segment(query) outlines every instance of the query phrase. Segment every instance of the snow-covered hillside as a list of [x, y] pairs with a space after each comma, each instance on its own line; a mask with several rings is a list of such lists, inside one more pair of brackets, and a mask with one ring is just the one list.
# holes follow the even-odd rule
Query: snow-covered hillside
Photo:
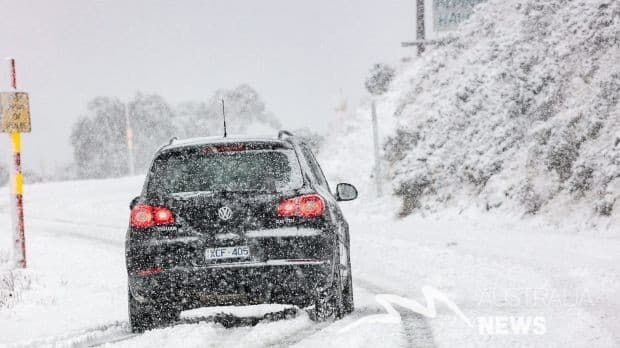
[[[567, 0], [527, 0], [507, 1], [491, 0], [482, 4], [456, 37], [448, 38], [443, 44], [430, 48], [420, 57], [403, 65], [389, 92], [379, 99], [379, 111], [385, 148], [384, 155], [394, 192], [402, 198], [401, 214], [406, 215], [416, 210], [436, 211], [450, 207], [488, 211], [498, 209], [518, 217], [531, 215], [540, 216], [564, 229], [584, 230], [594, 226], [605, 233], [620, 231], [620, 36], [620, 2], [608, 0], [571, 1]], [[332, 149], [343, 149], [343, 144], [360, 143], [368, 150], [370, 139], [369, 120], [367, 124], [347, 133]], [[363, 162], [365, 176], [369, 178], [372, 163]], [[363, 107], [359, 118], [368, 117], [369, 111]]]

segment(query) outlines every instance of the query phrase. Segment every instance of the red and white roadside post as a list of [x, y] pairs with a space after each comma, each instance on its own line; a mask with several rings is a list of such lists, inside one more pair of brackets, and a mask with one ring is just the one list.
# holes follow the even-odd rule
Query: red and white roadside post
[[7, 58], [9, 65], [9, 72], [11, 92], [4, 92], [0, 94], [1, 109], [2, 117], [2, 132], [9, 133], [13, 151], [13, 171], [11, 177], [11, 183], [12, 219], [14, 242], [13, 252], [16, 268], [27, 268], [26, 253], [23, 202], [23, 178], [21, 166], [21, 132], [30, 132], [30, 119], [28, 97], [27, 93], [17, 92], [15, 60], [11, 58]]

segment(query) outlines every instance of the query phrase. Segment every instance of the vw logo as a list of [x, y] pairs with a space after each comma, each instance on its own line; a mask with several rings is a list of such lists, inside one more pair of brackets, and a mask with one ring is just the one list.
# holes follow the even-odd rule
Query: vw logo
[[218, 214], [219, 218], [225, 221], [230, 219], [231, 217], [232, 219], [233, 212], [229, 207], [225, 206], [218, 208]]

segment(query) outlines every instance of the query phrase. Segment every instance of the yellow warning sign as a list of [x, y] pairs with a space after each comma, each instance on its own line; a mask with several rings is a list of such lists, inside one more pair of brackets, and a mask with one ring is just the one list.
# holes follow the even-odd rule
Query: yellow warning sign
[[1, 127], [1, 131], [7, 133], [16, 133], [14, 132], [24, 133], [31, 132], [31, 126], [28, 94], [24, 92], [0, 92], [0, 105]]

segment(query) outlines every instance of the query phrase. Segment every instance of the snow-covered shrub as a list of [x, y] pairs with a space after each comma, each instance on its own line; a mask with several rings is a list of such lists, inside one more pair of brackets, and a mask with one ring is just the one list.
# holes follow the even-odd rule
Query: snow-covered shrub
[[518, 197], [520, 202], [523, 206], [525, 208], [525, 212], [529, 214], [536, 214], [539, 210], [543, 202], [540, 194], [536, 192], [534, 188], [529, 182], [523, 185], [518, 193]]
[[406, 155], [413, 147], [417, 146], [418, 141], [420, 140], [420, 136], [419, 132], [410, 132], [400, 129], [398, 129], [395, 136], [388, 138], [384, 146], [385, 150], [385, 154], [386, 158], [389, 163], [394, 163], [403, 159]]
[[420, 206], [420, 198], [428, 192], [428, 190], [431, 186], [431, 181], [428, 177], [424, 176], [420, 176], [410, 179], [409, 181], [403, 182], [397, 188], [395, 193], [403, 197], [403, 202], [401, 211], [399, 215], [407, 215], [415, 209]]
[[0, 310], [11, 307], [20, 300], [23, 291], [30, 289], [31, 285], [31, 279], [29, 273], [23, 270], [16, 270], [12, 271], [6, 270], [8, 271], [0, 271]]

